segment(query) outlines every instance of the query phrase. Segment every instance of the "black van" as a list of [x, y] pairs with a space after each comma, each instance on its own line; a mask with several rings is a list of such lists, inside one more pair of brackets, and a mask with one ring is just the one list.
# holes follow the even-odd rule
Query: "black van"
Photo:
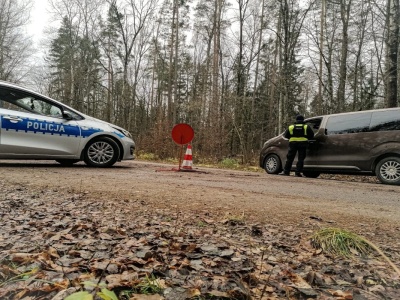
[[[320, 116], [306, 119], [305, 123], [313, 129], [315, 134], [314, 140], [310, 141], [306, 159], [304, 163], [304, 176], [315, 178], [322, 173], [336, 174], [367, 175], [376, 175], [381, 182], [387, 184], [400, 185], [400, 108], [391, 108], [356, 112], [344, 113]], [[288, 141], [282, 134], [265, 142], [260, 154], [260, 167], [264, 168], [268, 174], [277, 174], [282, 170], [282, 166], [286, 160]], [[291, 169], [295, 169], [296, 160]]]

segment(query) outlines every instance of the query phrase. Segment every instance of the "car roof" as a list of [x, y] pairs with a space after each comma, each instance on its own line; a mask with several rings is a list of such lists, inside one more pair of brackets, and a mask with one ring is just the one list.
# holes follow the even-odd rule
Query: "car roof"
[[[50, 98], [46, 96], [32, 90], [16, 84], [9, 82], [1, 80], [0, 81], [0, 85], [4, 87], [8, 87], [18, 89], [22, 91], [23, 91], [31, 93], [36, 94], [43, 97]], [[53, 99], [49, 98], [52, 100], [55, 100]], [[55, 101], [58, 102], [60, 101]]]

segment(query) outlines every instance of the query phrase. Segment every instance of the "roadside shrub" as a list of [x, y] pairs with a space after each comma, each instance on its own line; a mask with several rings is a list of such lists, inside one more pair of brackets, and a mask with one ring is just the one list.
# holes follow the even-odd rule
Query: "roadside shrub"
[[237, 160], [230, 158], [226, 158], [224, 159], [220, 162], [220, 165], [225, 168], [230, 168], [235, 169], [239, 167], [239, 164]]
[[158, 161], [160, 159], [158, 155], [153, 153], [148, 153], [143, 151], [139, 151], [138, 153], [137, 151], [137, 158], [142, 160], [151, 161]]

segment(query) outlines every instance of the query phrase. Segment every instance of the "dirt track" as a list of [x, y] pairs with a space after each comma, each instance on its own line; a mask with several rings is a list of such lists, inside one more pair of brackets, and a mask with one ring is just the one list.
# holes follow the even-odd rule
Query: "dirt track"
[[[333, 179], [314, 179], [268, 175], [263, 172], [244, 172], [195, 167], [195, 172], [176, 172], [171, 169], [176, 166], [136, 161], [119, 163], [114, 168], [104, 169], [89, 168], [82, 164], [67, 168], [52, 162], [22, 162], [0, 161], [1, 219], [0, 248], [3, 259], [0, 265], [0, 281], [7, 283], [0, 287], [0, 299], [15, 299], [16, 294], [36, 295], [38, 286], [27, 281], [10, 282], [5, 275], [10, 269], [8, 261], [19, 262], [21, 256], [28, 268], [34, 263], [43, 267], [35, 277], [49, 282], [57, 276], [67, 284], [58, 286], [49, 292], [44, 284], [39, 290], [46, 299], [63, 299], [61, 295], [73, 293], [82, 288], [79, 282], [75, 287], [67, 277], [65, 267], [69, 268], [71, 278], [77, 278], [91, 270], [94, 282], [99, 282], [104, 274], [109, 286], [125, 288], [121, 280], [115, 286], [112, 278], [124, 275], [127, 268], [132, 272], [138, 269], [125, 259], [133, 255], [143, 269], [149, 262], [160, 268], [162, 277], [170, 284], [163, 292], [164, 300], [188, 299], [193, 297], [176, 297], [175, 292], [187, 286], [188, 274], [204, 283], [224, 275], [227, 283], [241, 271], [242, 280], [233, 286], [219, 284], [210, 286], [206, 284], [197, 286], [205, 296], [213, 288], [227, 296], [229, 291], [241, 291], [243, 297], [228, 299], [250, 299], [246, 295], [251, 294], [253, 299], [306, 299], [310, 293], [318, 299], [399, 299], [398, 275], [383, 262], [372, 255], [355, 259], [339, 259], [312, 249], [309, 238], [318, 227], [340, 227], [362, 235], [374, 243], [398, 266], [400, 261], [400, 238], [399, 187], [379, 184], [373, 179], [368, 184], [363, 177], [356, 182]], [[220, 249], [229, 249], [231, 257], [208, 257], [206, 253], [193, 253], [194, 249]], [[143, 249], [155, 250], [154, 257], [146, 261], [137, 256], [144, 254]], [[186, 273], [178, 273], [175, 264], [179, 261], [182, 266], [192, 266]], [[198, 264], [214, 262], [215, 268], [210, 267], [205, 274]], [[251, 291], [241, 281], [251, 275]], [[176, 245], [181, 245], [183, 249], [177, 257]], [[14, 276], [24, 270], [21, 265], [18, 271], [12, 269]], [[213, 261], [224, 262], [223, 268]], [[114, 270], [107, 270], [113, 261]], [[81, 262], [77, 269], [76, 258]]]
[[254, 222], [299, 226], [308, 225], [312, 221], [313, 226], [336, 226], [363, 232], [368, 227], [371, 233], [384, 231], [400, 242], [400, 186], [390, 186], [377, 183], [353, 182], [328, 179], [316, 179], [274, 176], [261, 172], [247, 172], [194, 167], [196, 172], [176, 172], [171, 169], [177, 166], [135, 161], [122, 162], [110, 169], [93, 169], [81, 164], [69, 168], [65, 168], [52, 161], [28, 162], [0, 161], [1, 172], [0, 179], [11, 184], [19, 184], [35, 189], [49, 188], [82, 193], [91, 198], [105, 200], [129, 201], [134, 199], [151, 208], [174, 208], [183, 212], [206, 211], [211, 214], [222, 218], [228, 215], [241, 216]]

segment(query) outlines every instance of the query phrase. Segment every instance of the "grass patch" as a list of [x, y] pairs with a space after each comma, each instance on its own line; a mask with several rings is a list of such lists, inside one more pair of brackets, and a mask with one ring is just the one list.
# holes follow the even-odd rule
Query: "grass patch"
[[342, 229], [334, 228], [326, 228], [318, 231], [312, 236], [311, 241], [314, 248], [318, 248], [323, 250], [324, 252], [339, 256], [348, 257], [357, 254], [363, 255], [367, 255], [371, 253], [373, 249], [371, 247], [365, 240], [365, 239], [351, 232]]
[[0, 288], [8, 284], [13, 283], [20, 281], [24, 281], [29, 279], [39, 272], [39, 268], [37, 267], [21, 272], [18, 269], [18, 265], [8, 260], [3, 260], [1, 261], [0, 262]]
[[245, 171], [258, 172], [262, 172], [263, 170], [254, 163], [255, 164], [244, 164], [240, 162], [242, 161], [234, 158], [226, 158], [222, 160], [217, 162], [209, 160], [198, 160], [197, 162], [193, 162], [198, 166], [216, 168], [223, 169], [227, 169]]
[[158, 161], [160, 160], [159, 156], [153, 153], [147, 153], [142, 151], [138, 151], [136, 154], [137, 158], [141, 160], [150, 161]]
[[136, 290], [141, 294], [145, 294], [147, 295], [152, 294], [156, 294], [161, 293], [163, 289], [163, 285], [159, 279], [157, 278], [152, 274], [151, 273], [150, 277], [146, 275], [146, 277], [137, 285], [133, 288]]
[[206, 227], [207, 225], [208, 224], [202, 221], [198, 221], [197, 224], [198, 227]]
[[234, 215], [230, 213], [228, 213], [225, 215], [223, 223], [226, 223], [233, 226], [238, 225], [244, 225], [245, 223], [245, 216], [244, 212], [240, 215]]
[[235, 169], [239, 167], [239, 162], [237, 160], [230, 158], [227, 158], [223, 159], [220, 163], [221, 166], [226, 168]]
[[399, 276], [400, 275], [400, 271], [386, 255], [373, 243], [365, 238], [351, 232], [342, 229], [334, 228], [326, 228], [318, 231], [311, 237], [311, 243], [314, 248], [321, 249], [325, 252], [335, 255], [346, 257], [350, 257], [357, 254], [367, 255], [373, 252], [374, 250], [383, 257]]

